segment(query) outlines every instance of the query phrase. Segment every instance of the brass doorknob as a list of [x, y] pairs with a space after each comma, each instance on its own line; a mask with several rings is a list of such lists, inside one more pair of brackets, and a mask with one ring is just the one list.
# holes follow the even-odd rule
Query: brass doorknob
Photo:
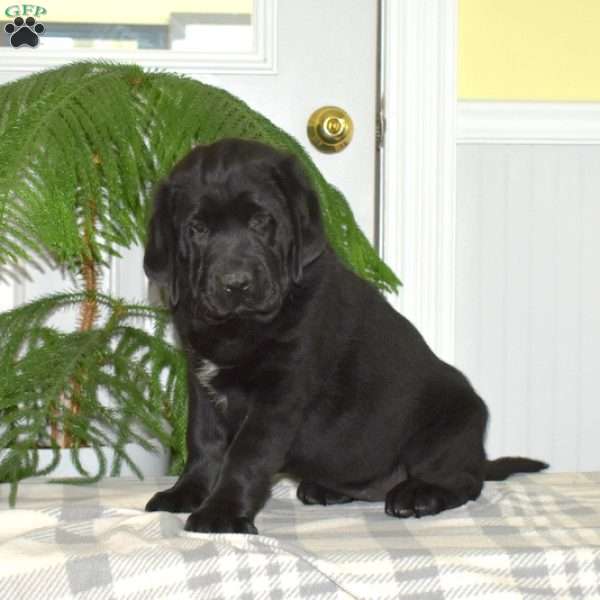
[[330, 153], [341, 152], [350, 142], [353, 135], [354, 126], [352, 120], [347, 112], [338, 107], [332, 106], [325, 106], [316, 110], [310, 115], [307, 126], [307, 134], [312, 144], [319, 150], [323, 152]]

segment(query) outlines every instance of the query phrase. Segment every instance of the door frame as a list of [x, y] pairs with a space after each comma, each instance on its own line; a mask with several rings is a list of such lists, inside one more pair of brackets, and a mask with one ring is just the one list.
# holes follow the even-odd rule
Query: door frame
[[379, 216], [379, 242], [381, 255], [404, 283], [398, 295], [390, 297], [390, 302], [417, 326], [433, 349], [445, 360], [452, 361], [455, 353], [455, 261], [456, 197], [457, 27], [458, 13], [457, 0], [380, 0], [381, 20], [381, 62], [382, 100], [385, 111], [385, 133], [382, 155], [384, 175], [376, 212]]

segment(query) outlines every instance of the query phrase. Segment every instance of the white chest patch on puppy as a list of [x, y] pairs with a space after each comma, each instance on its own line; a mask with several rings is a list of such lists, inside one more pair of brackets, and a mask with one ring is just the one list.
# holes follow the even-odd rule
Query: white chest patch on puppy
[[199, 383], [208, 393], [210, 398], [219, 409], [225, 411], [227, 407], [227, 399], [226, 395], [218, 393], [212, 385], [212, 381], [219, 372], [219, 367], [210, 361], [205, 359], [201, 363], [199, 367], [195, 369], [194, 373]]

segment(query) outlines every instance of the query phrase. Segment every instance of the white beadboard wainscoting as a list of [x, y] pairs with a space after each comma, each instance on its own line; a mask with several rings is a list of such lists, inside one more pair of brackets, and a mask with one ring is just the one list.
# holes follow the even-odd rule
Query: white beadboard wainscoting
[[487, 134], [462, 127], [463, 120], [459, 110], [457, 162], [456, 234], [455, 363], [467, 374], [490, 408], [491, 416], [487, 445], [490, 455], [521, 454], [548, 460], [554, 470], [600, 470], [600, 151], [600, 138], [588, 134], [581, 140], [574, 128], [546, 135], [526, 137], [537, 126], [529, 120], [521, 120], [522, 132], [511, 131], [512, 143], [505, 143], [506, 132], [498, 121]]

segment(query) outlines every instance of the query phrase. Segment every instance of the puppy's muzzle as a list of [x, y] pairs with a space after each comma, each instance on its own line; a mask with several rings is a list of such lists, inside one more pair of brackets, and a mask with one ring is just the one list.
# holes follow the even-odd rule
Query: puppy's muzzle
[[217, 277], [217, 283], [221, 292], [227, 296], [232, 306], [236, 306], [243, 303], [247, 299], [253, 296], [256, 286], [255, 279], [250, 271], [246, 270], [238, 270], [223, 274]]
[[200, 295], [202, 300], [204, 317], [213, 322], [217, 322], [235, 318], [265, 318], [278, 308], [280, 299], [279, 288], [272, 280], [264, 265], [247, 262], [243, 264], [220, 265], [209, 274], [208, 284], [205, 292]]

